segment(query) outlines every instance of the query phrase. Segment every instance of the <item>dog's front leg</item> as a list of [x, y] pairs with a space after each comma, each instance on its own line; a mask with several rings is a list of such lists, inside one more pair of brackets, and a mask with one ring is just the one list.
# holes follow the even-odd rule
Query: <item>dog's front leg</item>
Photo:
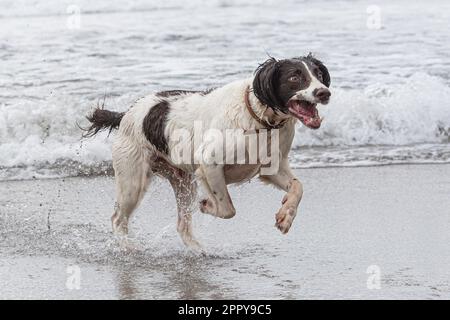
[[226, 219], [232, 218], [235, 215], [236, 211], [231, 200], [227, 187], [224, 172], [224, 167], [220, 165], [203, 165], [198, 168], [196, 172], [197, 177], [208, 194], [208, 199], [205, 199], [200, 202], [200, 208], [201, 212], [210, 214], [214, 216]]
[[294, 175], [291, 170], [287, 159], [283, 159], [280, 164], [279, 172], [275, 175], [261, 175], [260, 177], [264, 182], [269, 183], [287, 192], [286, 193], [282, 200], [282, 207], [275, 216], [276, 220], [275, 226], [284, 234], [288, 232], [296, 215], [298, 206], [301, 200], [303, 193], [303, 187], [301, 183]]

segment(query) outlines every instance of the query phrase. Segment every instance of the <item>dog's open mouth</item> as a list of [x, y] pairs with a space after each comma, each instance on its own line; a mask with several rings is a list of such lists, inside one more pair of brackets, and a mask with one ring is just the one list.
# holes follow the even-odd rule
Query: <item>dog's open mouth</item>
[[320, 127], [322, 119], [319, 116], [319, 114], [315, 104], [302, 100], [291, 99], [288, 103], [288, 107], [291, 114], [297, 118], [306, 126], [312, 129], [317, 129]]

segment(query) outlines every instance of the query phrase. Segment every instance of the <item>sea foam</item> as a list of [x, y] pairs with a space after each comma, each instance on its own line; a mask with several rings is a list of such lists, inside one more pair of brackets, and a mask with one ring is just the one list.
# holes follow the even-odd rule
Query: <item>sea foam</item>
[[[325, 118], [320, 129], [311, 130], [298, 123], [293, 148], [334, 146], [334, 150], [346, 150], [350, 147], [365, 147], [373, 145], [395, 146], [398, 154], [399, 147], [415, 144], [445, 144], [449, 142], [450, 124], [450, 89], [440, 78], [417, 72], [402, 83], [392, 85], [376, 84], [371, 85], [362, 90], [332, 88], [333, 94], [330, 104], [326, 106], [319, 106], [320, 114]], [[42, 101], [26, 100], [17, 105], [0, 104], [0, 178], [23, 178], [60, 175], [76, 175], [83, 171], [87, 174], [105, 170], [111, 160], [111, 143], [114, 138], [114, 132], [109, 138], [105, 132], [92, 139], [81, 139], [82, 132], [76, 123], [84, 127], [87, 123], [84, 117], [97, 102], [76, 99], [62, 93], [58, 95], [53, 95]], [[119, 110], [126, 110], [135, 97], [127, 96], [106, 100], [107, 108]], [[329, 153], [326, 158], [333, 158], [333, 153]], [[443, 159], [436, 158], [437, 163]]]

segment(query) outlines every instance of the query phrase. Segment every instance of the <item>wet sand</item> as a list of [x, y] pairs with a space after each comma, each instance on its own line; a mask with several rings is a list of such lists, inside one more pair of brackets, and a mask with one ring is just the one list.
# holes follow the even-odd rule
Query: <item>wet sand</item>
[[[380, 167], [311, 169], [296, 170], [304, 184], [305, 193], [295, 222], [288, 235], [282, 236], [274, 226], [274, 215], [284, 194], [257, 181], [230, 189], [238, 213], [232, 220], [222, 220], [196, 213], [194, 219], [195, 233], [208, 252], [207, 256], [197, 256], [185, 250], [176, 232], [176, 213], [174, 198], [168, 184], [162, 181], [155, 181], [131, 223], [132, 242], [137, 248], [131, 252], [122, 252], [110, 230], [110, 221], [114, 200], [114, 185], [112, 177], [80, 178], [0, 182], [0, 299], [29, 299], [235, 299], [360, 299], [450, 299], [450, 165], [400, 165]], [[368, 273], [368, 269], [380, 271], [379, 278]], [[77, 279], [79, 269], [79, 290]]]

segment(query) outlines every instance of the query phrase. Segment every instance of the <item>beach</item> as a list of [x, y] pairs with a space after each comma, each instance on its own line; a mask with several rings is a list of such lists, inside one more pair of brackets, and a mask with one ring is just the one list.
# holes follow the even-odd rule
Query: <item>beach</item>
[[450, 240], [450, 165], [402, 165], [369, 167], [297, 169], [296, 174], [303, 181], [305, 192], [294, 224], [288, 235], [282, 235], [274, 226], [274, 215], [279, 207], [283, 193], [256, 181], [229, 188], [238, 213], [232, 220], [223, 220], [195, 212], [194, 217], [194, 232], [206, 251], [205, 257], [186, 251], [176, 231], [176, 209], [173, 194], [167, 182], [160, 180], [154, 181], [131, 223], [130, 241], [135, 249], [123, 251], [109, 228], [114, 202], [114, 182], [112, 177], [68, 178], [0, 182], [0, 299], [321, 299], [450, 299], [450, 254], [448, 247]]
[[[423, 299], [450, 299], [450, 78], [448, 18], [450, 14], [449, 0], [412, 1], [364, 0], [325, 1], [213, 0], [126, 0], [50, 0], [38, 2], [3, 0], [0, 15], [0, 166], [0, 299]], [[111, 147], [117, 132], [100, 132], [95, 138], [83, 139], [81, 127], [88, 127], [86, 116], [97, 106], [124, 113], [141, 97], [164, 90], [208, 90], [254, 76], [254, 72], [269, 56], [280, 60], [306, 56], [311, 53], [326, 65], [331, 77], [331, 101], [317, 110], [323, 119], [320, 129], [312, 130], [298, 122], [288, 161], [304, 185], [304, 195], [295, 222], [287, 235], [282, 235], [273, 225], [284, 193], [256, 181], [229, 188], [238, 214], [228, 221], [194, 212], [194, 232], [207, 253], [200, 256], [186, 250], [176, 232], [176, 202], [167, 181], [155, 180], [131, 222], [130, 249], [124, 251], [109, 225], [115, 202]]]

